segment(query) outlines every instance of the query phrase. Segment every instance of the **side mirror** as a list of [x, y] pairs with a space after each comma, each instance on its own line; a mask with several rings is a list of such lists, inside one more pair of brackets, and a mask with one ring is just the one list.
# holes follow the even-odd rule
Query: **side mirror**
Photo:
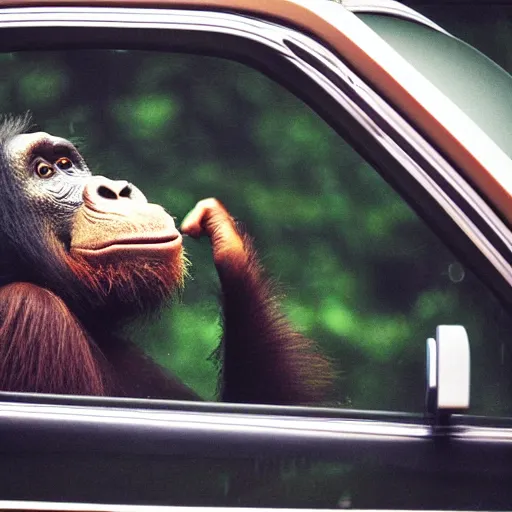
[[427, 339], [426, 384], [426, 413], [437, 418], [448, 417], [453, 413], [468, 410], [470, 401], [470, 352], [468, 336], [466, 330], [463, 326], [451, 325], [442, 325], [437, 327], [435, 339], [431, 338]]

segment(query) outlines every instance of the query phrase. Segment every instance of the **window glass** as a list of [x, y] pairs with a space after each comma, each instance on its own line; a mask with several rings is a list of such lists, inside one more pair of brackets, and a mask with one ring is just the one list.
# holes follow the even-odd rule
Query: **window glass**
[[457, 37], [470, 44], [489, 57], [509, 73], [512, 71], [512, 65], [509, 54], [509, 48], [512, 41], [512, 34], [510, 20], [512, 16], [512, 7], [504, 3], [483, 1], [472, 4], [466, 4], [463, 10], [456, 4], [445, 5], [428, 2], [415, 3], [414, 9], [423, 14]]
[[[252, 235], [266, 270], [281, 283], [284, 310], [295, 328], [318, 342], [321, 351], [332, 359], [337, 375], [331, 394], [323, 405], [386, 410], [422, 411], [424, 398], [425, 341], [439, 324], [462, 324], [468, 331], [472, 353], [472, 412], [482, 414], [509, 414], [512, 404], [510, 389], [510, 318], [485, 287], [467, 270], [372, 167], [311, 110], [289, 92], [254, 69], [232, 61], [196, 55], [133, 51], [67, 51], [2, 54], [3, 77], [0, 83], [0, 112], [18, 114], [30, 111], [40, 129], [73, 140], [95, 173], [128, 180], [138, 186], [152, 202], [160, 203], [180, 221], [199, 199], [212, 196], [221, 199]], [[207, 401], [216, 399], [217, 370], [210, 357], [221, 335], [218, 304], [218, 281], [208, 240], [187, 239], [184, 243], [192, 265], [183, 296], [158, 316], [126, 327], [124, 336], [135, 341], [150, 357], [169, 369]]]
[[512, 107], [509, 100], [512, 90], [512, 77], [503, 69], [484, 55], [464, 42], [417, 23], [389, 16], [362, 14], [359, 17], [435, 85], [492, 138], [510, 158], [512, 154], [509, 141], [512, 135]]

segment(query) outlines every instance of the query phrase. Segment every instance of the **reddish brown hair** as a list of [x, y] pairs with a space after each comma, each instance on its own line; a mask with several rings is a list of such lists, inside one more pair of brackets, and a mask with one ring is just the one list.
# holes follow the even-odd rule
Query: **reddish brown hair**
[[25, 391], [29, 389], [35, 392], [60, 393], [64, 390], [71, 394], [105, 395], [106, 391], [98, 358], [99, 352], [90, 341], [81, 325], [58, 296], [47, 290], [28, 283], [14, 283], [0, 288], [0, 389], [11, 391]]

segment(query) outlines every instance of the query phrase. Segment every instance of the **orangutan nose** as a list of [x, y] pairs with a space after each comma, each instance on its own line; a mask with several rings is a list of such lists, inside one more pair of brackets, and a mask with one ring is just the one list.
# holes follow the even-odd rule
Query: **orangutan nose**
[[83, 195], [86, 202], [93, 203], [101, 202], [105, 200], [127, 200], [147, 203], [147, 200], [142, 192], [136, 187], [130, 183], [124, 180], [111, 180], [102, 176], [93, 176], [85, 186]]

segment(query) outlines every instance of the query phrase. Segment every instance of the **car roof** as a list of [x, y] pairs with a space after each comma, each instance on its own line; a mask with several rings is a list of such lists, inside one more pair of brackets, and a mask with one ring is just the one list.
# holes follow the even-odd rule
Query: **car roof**
[[[410, 64], [388, 45], [369, 27], [352, 12], [380, 13], [397, 15], [422, 24], [425, 18], [399, 3], [386, 0], [362, 1], [348, 0], [341, 3], [331, 0], [115, 0], [2, 0], [0, 10], [11, 7], [49, 7], [176, 8], [226, 11], [259, 16], [302, 29], [335, 50], [377, 90], [401, 111], [407, 113], [409, 119], [472, 181], [504, 216], [512, 224], [512, 161], [491, 138]], [[429, 26], [437, 30], [436, 26], [430, 22]]]

